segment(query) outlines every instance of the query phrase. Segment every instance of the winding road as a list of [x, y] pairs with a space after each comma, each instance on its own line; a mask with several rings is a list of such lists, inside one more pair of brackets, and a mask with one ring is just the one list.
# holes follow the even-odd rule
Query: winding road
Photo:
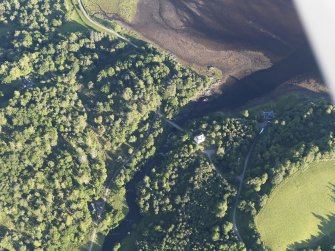
[[[243, 239], [239, 232], [237, 225], [236, 216], [236, 214], [240, 197], [240, 196], [242, 189], [245, 175], [248, 165], [250, 157], [256, 143], [257, 139], [256, 139], [250, 148], [245, 160], [243, 167], [243, 171], [241, 175], [236, 178], [240, 181], [238, 191], [234, 205], [233, 212], [233, 230], [237, 237], [240, 242], [243, 242]], [[215, 151], [212, 149], [208, 150], [203, 150], [202, 153], [205, 154], [208, 158], [211, 163], [212, 161], [212, 155], [213, 155]], [[214, 164], [214, 166], [215, 170], [219, 176], [222, 176], [221, 172], [218, 169]]]
[[[86, 19], [88, 25], [97, 30], [96, 28], [98, 28], [119, 38], [128, 43], [135, 48], [140, 48], [130, 40], [123, 36], [118, 33], [112, 29], [108, 28], [97, 22], [92, 19], [87, 12], [81, 0], [78, 0], [78, 3], [80, 10]], [[103, 198], [103, 205], [98, 211], [98, 220], [93, 222], [94, 228], [88, 250], [91, 251], [93, 248], [97, 233], [97, 227], [100, 219], [105, 210], [106, 204], [106, 200], [109, 194], [113, 179], [110, 179], [105, 190]], [[123, 165], [126, 165], [131, 159], [130, 157]], [[146, 135], [149, 135], [150, 131], [151, 133], [152, 126], [148, 131]], [[138, 147], [131, 157], [137, 152], [139, 147]], [[146, 136], [144, 141], [145, 141], [147, 137]]]
[[243, 242], [243, 239], [239, 232], [237, 225], [236, 218], [236, 214], [240, 197], [242, 189], [246, 171], [247, 169], [250, 157], [255, 145], [256, 141], [254, 141], [254, 142], [250, 148], [245, 160], [243, 167], [243, 171], [242, 173], [238, 178], [240, 182], [238, 191], [234, 205], [233, 212], [233, 228], [234, 232], [238, 238], [239, 242]]
[[[105, 189], [103, 197], [102, 196], [103, 202], [102, 207], [100, 207], [97, 213], [97, 220], [92, 222], [94, 227], [92, 234], [88, 251], [92, 251], [97, 234], [97, 228], [100, 220], [106, 208], [106, 204], [107, 198], [111, 190], [110, 188], [112, 187], [114, 180], [114, 176], [116, 176], [116, 174], [110, 178]], [[157, 118], [157, 113], [154, 114], [156, 114], [151, 124], [150, 122], [150, 127], [147, 131], [145, 135], [143, 140], [131, 155], [128, 159], [126, 159], [124, 163], [120, 166], [123, 167], [129, 163], [146, 142], [153, 128], [154, 122]]]
[[[136, 48], [140, 48], [138, 46], [128, 39], [115, 31], [109, 28], [108, 28], [97, 22], [92, 19], [87, 12], [81, 0], [78, 0], [78, 3], [80, 10], [86, 19], [90, 26], [96, 29], [96, 27], [108, 33], [110, 33], [123, 40], [131, 45]], [[105, 210], [106, 204], [106, 200], [109, 194], [110, 190], [109, 188], [112, 184], [113, 179], [110, 179], [110, 180], [107, 185], [103, 198], [103, 205], [98, 212], [98, 217], [96, 222], [93, 222], [94, 228], [90, 242], [88, 250], [91, 251], [93, 248], [94, 244], [97, 234], [97, 227], [100, 219]], [[156, 114], [160, 115], [165, 121], [174, 127], [181, 131], [183, 131], [183, 129], [179, 126], [173, 122], [167, 119], [158, 111]], [[148, 130], [144, 141], [146, 141], [147, 136], [148, 136], [151, 131], [152, 127]], [[123, 166], [128, 163], [131, 159], [130, 157], [123, 165]], [[136, 150], [132, 156], [134, 156], [138, 150], [137, 148]]]
[[250, 158], [256, 144], [260, 136], [264, 131], [266, 128], [268, 124], [269, 123], [260, 123], [261, 129], [259, 135], [257, 135], [254, 141], [249, 150], [244, 162], [242, 174], [236, 178], [240, 181], [238, 191], [234, 205], [233, 212], [233, 229], [239, 241], [244, 243], [243, 239], [240, 233], [239, 232], [237, 225], [236, 215], [240, 197], [243, 186], [246, 170], [247, 170]]
[[108, 33], [110, 33], [114, 35], [123, 40], [131, 45], [136, 48], [140, 48], [130, 40], [123, 36], [118, 33], [112, 29], [106, 27], [96, 21], [95, 21], [90, 17], [85, 8], [81, 0], [78, 0], [78, 4], [81, 12], [82, 12], [84, 16], [91, 25], [90, 26], [94, 28], [97, 27], [102, 30]]

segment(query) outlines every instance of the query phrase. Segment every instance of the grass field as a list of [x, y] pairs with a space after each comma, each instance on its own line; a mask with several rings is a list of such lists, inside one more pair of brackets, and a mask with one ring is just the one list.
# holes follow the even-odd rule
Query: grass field
[[79, 31], [80, 32], [84, 31], [89, 27], [84, 21], [80, 14], [77, 10], [73, 2], [73, 0], [65, 0], [65, 3], [66, 9], [68, 12], [69, 18], [68, 22], [67, 22], [60, 27], [59, 28], [59, 32], [65, 33], [68, 32], [75, 32]]
[[315, 164], [305, 171], [296, 174], [274, 190], [267, 203], [255, 219], [256, 225], [266, 246], [275, 251], [300, 248], [305, 247], [312, 246], [321, 239], [335, 233], [335, 161], [328, 161]]
[[135, 16], [136, 15], [137, 7], [138, 0], [83, 0], [83, 3], [90, 13], [91, 15], [98, 14], [99, 14], [98, 17], [104, 17], [103, 15], [104, 13], [108, 15], [108, 16], [112, 16], [114, 13], [123, 19], [128, 22], [131, 22]]
[[[80, 9], [78, 2], [78, 0], [65, 0], [65, 2], [66, 8], [69, 14], [70, 20], [63, 25], [59, 29], [60, 32], [65, 32], [63, 33], [70, 32], [81, 31], [85, 31], [89, 28], [103, 33], [107, 33], [109, 35], [113, 37], [116, 35], [99, 26], [95, 23], [93, 23], [89, 20], [87, 18], [84, 14]], [[110, 22], [103, 20], [99, 20], [99, 23], [96, 19], [95, 21], [100, 25], [113, 29], [111, 22]]]

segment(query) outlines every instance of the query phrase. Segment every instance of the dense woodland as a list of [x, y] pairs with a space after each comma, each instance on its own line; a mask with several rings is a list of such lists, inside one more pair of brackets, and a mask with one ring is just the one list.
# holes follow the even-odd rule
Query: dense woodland
[[[150, 174], [144, 178], [138, 189], [138, 202], [145, 220], [135, 229], [142, 234], [135, 236], [134, 244], [138, 250], [243, 250], [247, 248], [254, 250], [265, 249], [254, 226], [253, 218], [265, 203], [272, 189], [292, 174], [308, 166], [311, 162], [334, 158], [335, 107], [324, 101], [306, 101], [294, 106], [288, 104], [275, 107], [276, 118], [270, 123], [261, 137], [257, 136], [259, 131], [258, 124], [261, 120], [259, 111], [246, 111], [239, 115], [221, 115], [207, 117], [188, 123], [185, 132], [174, 133], [169, 139], [167, 153], [156, 153], [162, 142], [165, 125], [157, 112], [173, 119], [187, 103], [210, 85], [209, 79], [181, 66], [170, 57], [145, 44], [138, 49], [124, 42], [101, 33], [90, 30], [71, 32], [63, 28], [71, 20], [63, 0], [3, 0], [0, 4], [0, 181], [0, 249], [11, 250], [73, 250], [86, 245], [96, 225], [100, 233], [106, 234], [110, 228], [116, 227], [126, 214], [125, 183], [156, 154], [162, 154], [162, 162], [153, 165]], [[244, 230], [246, 245], [239, 243], [233, 231], [231, 215], [238, 184], [236, 176], [240, 174], [245, 156], [254, 142], [256, 142], [238, 210], [248, 215], [249, 223]], [[196, 146], [192, 137], [201, 132], [207, 136], [205, 146]], [[106, 200], [102, 214], [90, 210], [89, 205]], [[210, 158], [202, 150], [209, 150]]]
[[[169, 138], [169, 142], [171, 150], [164, 154], [164, 160], [162, 164], [153, 167], [151, 175], [145, 177], [139, 189], [138, 202], [145, 219], [154, 219], [149, 221], [143, 220], [148, 224], [140, 224], [137, 230], [139, 235], [135, 245], [137, 250], [244, 250], [244, 245], [238, 241], [233, 231], [233, 225], [231, 221], [231, 209], [234, 204], [237, 188], [231, 174], [241, 169], [241, 163], [236, 156], [242, 156], [247, 153], [254, 137], [254, 128], [256, 124], [254, 120], [247, 120], [243, 118], [232, 118], [221, 116], [201, 119], [190, 123], [186, 133], [179, 133]], [[204, 133], [207, 137], [205, 146], [197, 146], [193, 140], [194, 134]], [[205, 153], [204, 148], [211, 150], [214, 154], [212, 158], [213, 164]], [[218, 163], [224, 163], [223, 167]]]
[[[239, 207], [242, 212], [249, 216], [249, 229], [250, 233], [246, 240], [254, 250], [262, 248], [262, 244], [254, 224], [253, 218], [265, 204], [271, 191], [284, 180], [298, 171], [307, 168], [312, 162], [331, 160], [335, 159], [335, 140], [334, 136], [335, 124], [335, 107], [328, 102], [323, 100], [317, 100], [315, 101], [308, 100], [301, 102], [283, 104], [277, 107], [276, 118], [269, 125], [265, 133], [260, 138], [255, 147], [252, 157], [247, 179], [245, 183], [243, 197]], [[328, 246], [322, 246], [323, 250], [330, 250], [335, 241]], [[317, 248], [317, 246], [310, 248]]]
[[[311, 162], [335, 159], [335, 142], [333, 134], [335, 127], [335, 111], [334, 106], [323, 100], [317, 100], [313, 102], [307, 100], [293, 107], [291, 103], [277, 105], [275, 112], [276, 116], [274, 120], [269, 123], [265, 131], [259, 135], [262, 116], [260, 108], [250, 111], [244, 111], [239, 118], [224, 116], [210, 116], [190, 123], [187, 131], [192, 133], [180, 133], [171, 139], [171, 150], [164, 158], [164, 162], [158, 166], [153, 168], [151, 175], [146, 177], [139, 188], [139, 204], [145, 217], [143, 221], [134, 231], [135, 244], [138, 250], [242, 250], [246, 248], [253, 250], [266, 250], [254, 225], [254, 217], [265, 204], [270, 193], [277, 185], [294, 173], [307, 167]], [[254, 141], [255, 145], [242, 191], [242, 197], [238, 207], [248, 221], [240, 230], [243, 234], [246, 247], [239, 243], [232, 229], [232, 210], [238, 186], [236, 178], [241, 172], [244, 158]], [[198, 147], [192, 140], [192, 136], [202, 131], [207, 137], [205, 145]], [[333, 244], [328, 239], [326, 243], [321, 241], [311, 248], [317, 250], [331, 250]], [[216, 151], [210, 158], [204, 154], [203, 149]]]
[[[76, 32], [66, 32], [62, 27], [70, 20], [63, 1], [57, 0], [14, 1], [4, 0], [0, 4], [1, 33], [0, 64], [0, 170], [1, 187], [0, 192], [0, 247], [12, 250], [64, 250], [86, 245], [93, 229], [98, 223], [98, 231], [105, 233], [123, 219], [127, 210], [124, 199], [125, 184], [147, 159], [155, 153], [156, 140], [162, 132], [162, 121], [155, 113], [158, 109], [168, 117], [172, 117], [198, 93], [209, 85], [210, 81], [181, 66], [169, 57], [146, 45], [137, 50], [124, 42], [94, 31]], [[103, 201], [105, 194], [107, 202], [102, 217], [98, 219], [97, 212], [89, 212], [90, 202]]]

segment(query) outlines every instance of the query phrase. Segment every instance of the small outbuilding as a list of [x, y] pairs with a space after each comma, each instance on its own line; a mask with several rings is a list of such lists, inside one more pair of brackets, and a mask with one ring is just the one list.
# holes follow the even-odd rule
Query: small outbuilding
[[204, 134], [199, 134], [201, 135], [198, 135], [194, 137], [194, 141], [195, 141], [197, 145], [198, 143], [198, 145], [203, 143], [204, 142], [206, 138]]

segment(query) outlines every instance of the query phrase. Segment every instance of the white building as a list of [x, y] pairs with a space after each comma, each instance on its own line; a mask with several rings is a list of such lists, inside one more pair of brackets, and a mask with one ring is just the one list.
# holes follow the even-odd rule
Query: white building
[[202, 134], [195, 136], [194, 139], [197, 145], [198, 143], [198, 145], [204, 142], [206, 138], [204, 134]]

